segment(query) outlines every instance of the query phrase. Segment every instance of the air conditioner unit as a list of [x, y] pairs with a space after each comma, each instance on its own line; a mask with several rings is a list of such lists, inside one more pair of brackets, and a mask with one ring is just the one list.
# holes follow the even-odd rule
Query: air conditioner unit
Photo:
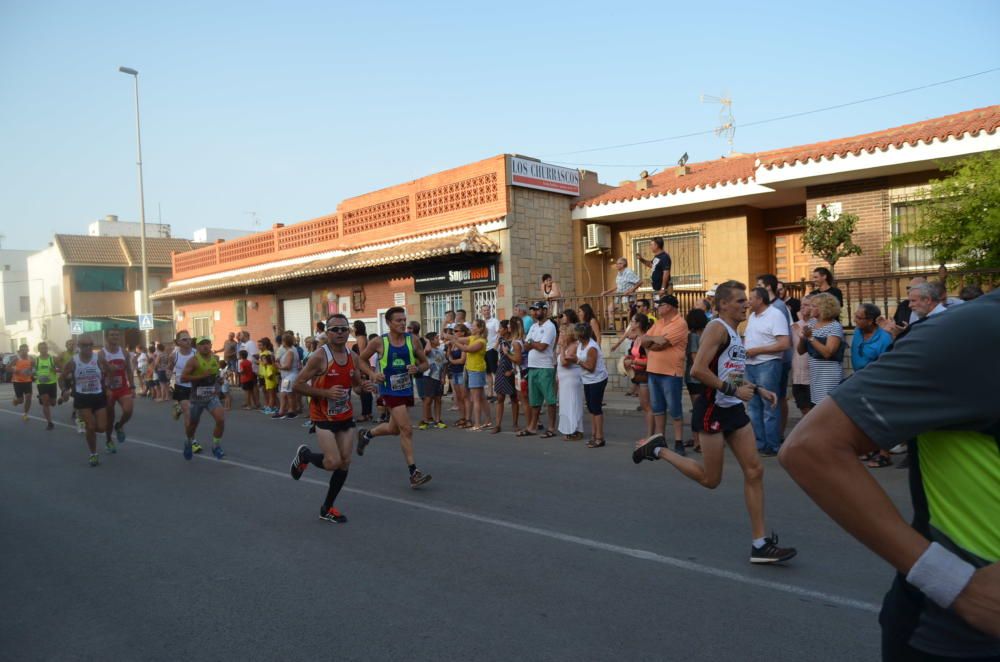
[[585, 248], [586, 252], [595, 252], [611, 249], [611, 231], [609, 226], [597, 224], [588, 224], [586, 227], [586, 244]]

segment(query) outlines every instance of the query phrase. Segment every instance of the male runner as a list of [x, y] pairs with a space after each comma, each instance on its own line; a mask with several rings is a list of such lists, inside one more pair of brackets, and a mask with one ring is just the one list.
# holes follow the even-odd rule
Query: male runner
[[[191, 383], [182, 377], [186, 364], [195, 354], [190, 333], [186, 330], [179, 330], [175, 336], [175, 348], [169, 359], [169, 370], [174, 373], [173, 406], [173, 416], [175, 421], [183, 415], [185, 432], [190, 426], [190, 405]], [[202, 449], [201, 445], [191, 437], [187, 437], [187, 442], [191, 443], [192, 453], [200, 453]]]
[[353, 441], [351, 429], [355, 427], [351, 398], [351, 388], [360, 392], [363, 387], [373, 392], [377, 389], [374, 382], [363, 382], [355, 353], [345, 347], [351, 329], [346, 315], [336, 314], [328, 318], [325, 327], [327, 342], [311, 355], [292, 383], [295, 393], [310, 396], [310, 418], [315, 426], [315, 433], [321, 453], [312, 452], [307, 445], [300, 445], [292, 462], [290, 471], [293, 478], [298, 481], [309, 464], [332, 472], [328, 490], [320, 511], [320, 519], [331, 523], [344, 523], [348, 520], [333, 504], [346, 480], [350, 464]]
[[55, 358], [48, 353], [47, 343], [43, 341], [38, 344], [39, 355], [36, 359], [35, 366], [35, 378], [37, 385], [39, 402], [43, 409], [43, 413], [47, 423], [46, 430], [54, 429], [50, 408], [56, 404], [58, 393], [58, 376], [59, 372]]
[[[385, 319], [389, 326], [389, 333], [381, 335], [381, 341], [369, 342], [359, 356], [359, 367], [372, 381], [378, 383], [380, 396], [378, 403], [389, 411], [389, 420], [369, 430], [359, 429], [357, 451], [358, 455], [362, 456], [367, 445], [373, 437], [388, 435], [399, 435], [403, 454], [409, 468], [411, 488], [417, 488], [431, 480], [431, 476], [418, 470], [413, 459], [412, 437], [413, 431], [407, 408], [414, 406], [413, 387], [414, 376], [427, 370], [430, 365], [424, 351], [422, 342], [414, 342], [413, 336], [405, 331], [407, 322], [405, 309], [401, 307], [391, 307], [385, 313]], [[368, 362], [375, 353], [379, 354], [379, 372], [374, 371]]]
[[[100, 353], [111, 370], [108, 378], [109, 390], [106, 435], [106, 446], [109, 450], [114, 447], [115, 443], [112, 439], [112, 429], [114, 430], [118, 445], [126, 440], [124, 426], [130, 419], [133, 412], [135, 387], [131, 356], [120, 345], [121, 338], [119, 329], [110, 329], [107, 333], [105, 345]], [[119, 421], [115, 423], [115, 403], [121, 404], [122, 415]]]
[[[63, 399], [65, 400], [68, 391], [72, 390], [74, 408], [84, 421], [87, 446], [90, 452], [89, 465], [94, 468], [100, 463], [96, 448], [96, 433], [104, 432], [107, 426], [107, 404], [106, 389], [110, 368], [101, 355], [93, 351], [93, 339], [83, 338], [78, 342], [79, 352], [63, 367]], [[114, 447], [109, 447], [108, 452], [115, 453]]]
[[763, 485], [763, 470], [757, 450], [755, 437], [743, 404], [757, 394], [773, 407], [777, 405], [776, 394], [744, 380], [746, 352], [736, 328], [746, 317], [748, 302], [745, 284], [730, 280], [716, 288], [716, 305], [720, 317], [711, 321], [702, 333], [701, 343], [690, 373], [705, 385], [707, 391], [693, 403], [692, 428], [700, 434], [704, 465], [668, 449], [664, 434], [655, 434], [633, 452], [633, 461], [638, 464], [645, 460], [663, 459], [686, 476], [712, 490], [721, 482], [725, 443], [729, 445], [744, 474], [744, 494], [752, 530], [751, 563], [775, 563], [789, 560], [797, 554], [795, 548], [779, 548], [777, 535], [765, 536]]
[[35, 368], [35, 359], [28, 354], [28, 345], [22, 343], [18, 349], [17, 355], [13, 362], [8, 366], [7, 371], [13, 373], [12, 380], [14, 391], [13, 407], [24, 404], [23, 420], [28, 422], [32, 396], [32, 386]]
[[195, 442], [194, 437], [202, 412], [207, 410], [215, 421], [212, 439], [212, 453], [219, 460], [225, 456], [220, 442], [224, 432], [224, 409], [218, 397], [221, 383], [218, 361], [213, 353], [211, 339], [207, 337], [200, 337], [197, 342], [197, 352], [185, 363], [179, 381], [190, 384], [189, 399], [185, 402], [188, 406], [185, 421], [186, 439], [183, 450], [185, 460], [192, 460]]
[[[77, 350], [76, 345], [76, 340], [72, 338], [65, 342], [65, 351], [58, 356], [56, 365], [59, 376], [63, 374], [63, 370], [68, 363], [72, 361]], [[71, 418], [76, 424], [77, 434], [83, 434], [85, 430], [84, 421], [75, 408], [71, 408]], [[65, 395], [61, 395], [56, 404], [62, 404], [69, 396]], [[72, 389], [72, 377], [70, 377], [68, 388]]]

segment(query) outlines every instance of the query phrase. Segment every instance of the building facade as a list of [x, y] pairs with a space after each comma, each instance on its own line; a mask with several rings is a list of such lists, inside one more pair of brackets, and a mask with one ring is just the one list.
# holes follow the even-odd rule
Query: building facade
[[0, 352], [16, 351], [17, 346], [23, 342], [27, 342], [27, 334], [29, 330], [30, 312], [29, 281], [27, 266], [27, 259], [31, 252], [23, 250], [0, 250]]

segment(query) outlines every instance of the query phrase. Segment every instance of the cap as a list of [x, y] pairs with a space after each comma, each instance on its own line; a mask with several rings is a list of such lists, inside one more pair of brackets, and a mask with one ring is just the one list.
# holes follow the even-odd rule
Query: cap
[[212, 343], [211, 338], [210, 338], [206, 336], [203, 336], [198, 338], [196, 344], [208, 343]]
[[656, 305], [669, 305], [676, 308], [679, 308], [679, 303], [678, 299], [674, 296], [669, 294], [660, 298], [656, 301]]
[[716, 295], [716, 289], [713, 287], [706, 292], [706, 296], [713, 297]]
[[548, 309], [548, 304], [544, 301], [538, 301], [534, 303], [528, 308], [533, 309]]

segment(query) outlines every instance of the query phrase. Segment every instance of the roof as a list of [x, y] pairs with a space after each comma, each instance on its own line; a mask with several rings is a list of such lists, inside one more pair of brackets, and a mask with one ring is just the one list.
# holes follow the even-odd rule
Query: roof
[[343, 254], [301, 263], [295, 265], [253, 270], [237, 274], [221, 274], [217, 277], [191, 279], [174, 283], [152, 295], [152, 299], [165, 299], [211, 291], [244, 287], [293, 279], [395, 264], [406, 263], [451, 255], [500, 254], [500, 245], [473, 227], [468, 233], [411, 239], [400, 242], [384, 242], [352, 250]]
[[[66, 264], [77, 265], [134, 266], [141, 265], [141, 242], [139, 237], [97, 236], [55, 234], [54, 241]], [[147, 266], [156, 267], [172, 267], [171, 253], [188, 251], [210, 244], [198, 243], [178, 238], [146, 237]]]
[[578, 201], [574, 206], [583, 207], [646, 198], [667, 194], [752, 181], [758, 166], [767, 169], [849, 154], [871, 153], [905, 145], [928, 144], [935, 140], [961, 139], [967, 135], [994, 134], [1000, 126], [1000, 105], [994, 105], [861, 135], [805, 145], [730, 157], [688, 165], [688, 174], [677, 176], [677, 169], [671, 168], [652, 176], [650, 186], [644, 190], [636, 190], [636, 182], [629, 182], [594, 197]]

